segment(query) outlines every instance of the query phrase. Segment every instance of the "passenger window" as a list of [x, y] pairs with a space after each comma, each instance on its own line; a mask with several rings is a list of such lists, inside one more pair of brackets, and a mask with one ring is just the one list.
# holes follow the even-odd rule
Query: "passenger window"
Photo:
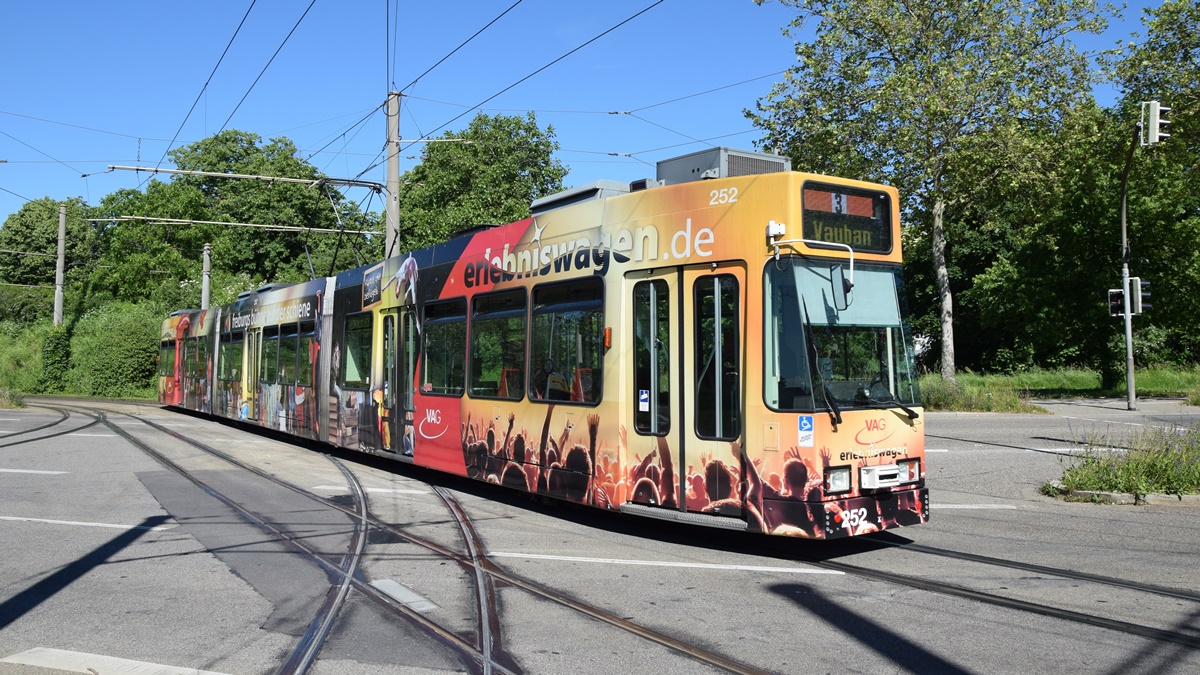
[[563, 401], [588, 404], [599, 403], [601, 396], [603, 379], [604, 333], [603, 284], [598, 278], [580, 282], [540, 286], [534, 289], [530, 349], [529, 397], [541, 401]]
[[370, 311], [346, 317], [340, 365], [340, 383], [343, 388], [354, 389], [367, 389], [369, 385], [371, 357], [373, 317]]
[[424, 318], [422, 330], [421, 392], [428, 394], [461, 396], [464, 389], [466, 342], [466, 300], [460, 299], [427, 304], [424, 309]]
[[523, 396], [523, 379], [526, 339], [526, 296], [523, 290], [478, 296], [473, 299], [473, 313], [471, 321], [471, 365], [470, 394], [474, 397], [501, 398], [519, 401]]

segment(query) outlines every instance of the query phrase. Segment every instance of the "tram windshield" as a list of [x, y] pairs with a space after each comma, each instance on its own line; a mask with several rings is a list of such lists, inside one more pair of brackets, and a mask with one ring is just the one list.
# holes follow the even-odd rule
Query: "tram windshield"
[[900, 314], [902, 283], [899, 268], [865, 264], [856, 265], [849, 307], [838, 311], [833, 304], [830, 263], [786, 256], [767, 265], [764, 276], [765, 291], [764, 400], [770, 408], [781, 411], [809, 412], [816, 410], [856, 409], [917, 406], [920, 402], [911, 335]]

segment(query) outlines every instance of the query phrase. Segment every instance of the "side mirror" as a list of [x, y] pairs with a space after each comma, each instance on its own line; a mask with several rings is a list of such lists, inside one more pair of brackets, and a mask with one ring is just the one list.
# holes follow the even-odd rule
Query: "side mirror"
[[847, 310], [849, 303], [848, 293], [852, 290], [852, 284], [845, 278], [844, 269], [840, 263], [830, 266], [833, 304], [836, 311], [840, 311]]

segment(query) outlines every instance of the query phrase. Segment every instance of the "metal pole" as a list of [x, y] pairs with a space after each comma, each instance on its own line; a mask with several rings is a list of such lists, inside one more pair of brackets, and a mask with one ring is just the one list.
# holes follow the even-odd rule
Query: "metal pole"
[[211, 244], [205, 243], [203, 247], [202, 287], [201, 309], [208, 310], [210, 301], [210, 268]]
[[1127, 410], [1136, 410], [1136, 400], [1134, 366], [1131, 303], [1129, 277], [1129, 249], [1126, 218], [1127, 188], [1128, 178], [1135, 148], [1140, 140], [1142, 126], [1140, 121], [1135, 127], [1133, 139], [1127, 154], [1127, 160], [1122, 174], [1120, 212], [1122, 255], [1122, 281], [1124, 308], [1126, 360]]
[[63, 293], [65, 257], [66, 209], [66, 205], [62, 204], [59, 210], [59, 219], [55, 287], [53, 314], [53, 322], [55, 327], [61, 327], [63, 323]]
[[397, 255], [398, 225], [398, 196], [400, 182], [399, 171], [399, 136], [400, 92], [394, 91], [389, 93], [387, 107], [387, 131], [386, 190], [387, 196], [386, 201], [385, 258]]

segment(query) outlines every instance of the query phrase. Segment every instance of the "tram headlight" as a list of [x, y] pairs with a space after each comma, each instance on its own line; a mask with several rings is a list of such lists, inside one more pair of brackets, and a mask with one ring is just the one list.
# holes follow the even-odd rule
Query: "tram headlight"
[[899, 461], [897, 464], [899, 471], [899, 482], [902, 484], [915, 483], [920, 480], [920, 459], [908, 459]]
[[851, 466], [826, 467], [824, 490], [826, 494], [834, 494], [848, 492], [851, 488]]

